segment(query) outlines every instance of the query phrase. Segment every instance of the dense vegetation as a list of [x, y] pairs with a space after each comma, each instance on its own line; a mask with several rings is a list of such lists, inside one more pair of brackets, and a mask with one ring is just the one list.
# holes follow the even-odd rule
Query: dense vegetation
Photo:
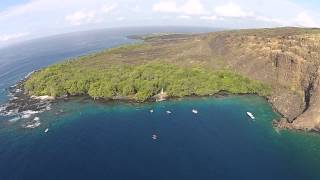
[[181, 97], [191, 95], [212, 95], [220, 91], [227, 91], [231, 93], [256, 93], [262, 95], [267, 95], [270, 91], [270, 87], [228, 71], [213, 71], [202, 68], [181, 67], [163, 63], [148, 63], [144, 65], [125, 65], [116, 64], [101, 68], [79, 67], [73, 65], [74, 61], [69, 61], [64, 63], [54, 65], [35, 73], [26, 81], [25, 86], [31, 95], [48, 95], [57, 97], [65, 95], [88, 95], [94, 98], [103, 98], [126, 97], [140, 101], [144, 101], [160, 92], [162, 88], [166, 91], [169, 96]]

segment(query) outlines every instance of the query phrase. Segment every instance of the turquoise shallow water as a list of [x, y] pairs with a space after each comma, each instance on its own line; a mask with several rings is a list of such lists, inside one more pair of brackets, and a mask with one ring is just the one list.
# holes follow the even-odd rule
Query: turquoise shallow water
[[[264, 99], [256, 96], [232, 96], [221, 98], [188, 98], [157, 103], [134, 104], [117, 102], [111, 103], [100, 103], [85, 99], [80, 99], [54, 104], [52, 110], [39, 115], [41, 123], [40, 127], [33, 129], [26, 129], [22, 127], [24, 120], [10, 122], [11, 117], [0, 116], [0, 180], [51, 179], [109, 179], [116, 180], [135, 179], [139, 180], [148, 179], [156, 180], [173, 179], [195, 180], [202, 179], [282, 179], [298, 180], [305, 179], [315, 180], [320, 178], [320, 138], [318, 134], [284, 131], [277, 132], [272, 126], [272, 120], [278, 116]], [[6, 88], [12, 85], [31, 71], [59, 61], [65, 58], [77, 56], [122, 44], [133, 42], [123, 36], [133, 34], [151, 32], [164, 32], [166, 29], [123, 29], [94, 31], [62, 35], [38, 40], [6, 48], [0, 50], [0, 104], [8, 99]], [[254, 113], [257, 119], [254, 123], [245, 115], [246, 110]], [[185, 28], [178, 30], [166, 30], [173, 32], [186, 32]], [[200, 113], [196, 115], [190, 111], [195, 107]], [[157, 140], [152, 139], [153, 134], [158, 136]], [[49, 128], [49, 133], [44, 133], [45, 128]], [[150, 109], [154, 109], [154, 113], [150, 114]], [[167, 110], [173, 111], [169, 116]], [[192, 28], [189, 32], [196, 32]]]
[[[5, 122], [1, 123], [0, 145], [1, 149], [0, 160], [0, 169], [0, 179], [40, 179], [176, 179], [318, 179], [320, 173], [318, 169], [320, 162], [320, 139], [318, 135], [282, 131], [278, 132], [272, 128], [271, 121], [278, 116], [264, 99], [256, 96], [233, 96], [221, 98], [188, 98], [158, 103], [132, 104], [116, 102], [103, 104], [81, 99], [56, 104], [51, 111], [40, 115], [42, 122], [41, 128], [30, 130], [23, 129], [18, 122], [11, 123]], [[252, 121], [245, 115], [246, 110], [254, 113], [257, 121]], [[196, 115], [191, 112], [192, 108], [196, 108], [200, 113]], [[153, 134], [158, 136], [157, 140], [152, 139]], [[48, 126], [49, 132], [43, 133]], [[154, 109], [154, 113], [150, 113], [150, 109]], [[173, 113], [167, 114], [167, 109]]]

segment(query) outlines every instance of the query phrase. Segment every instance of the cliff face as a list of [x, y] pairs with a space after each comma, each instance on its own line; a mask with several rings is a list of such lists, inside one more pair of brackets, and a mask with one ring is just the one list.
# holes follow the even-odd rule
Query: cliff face
[[281, 114], [288, 119], [278, 122], [279, 127], [303, 130], [320, 130], [320, 102], [319, 71], [320, 49], [320, 30], [314, 29], [282, 28], [284, 29], [254, 30], [212, 34], [207, 36], [213, 52], [223, 57], [228, 67], [240, 73], [252, 78], [266, 82], [272, 85], [274, 89], [272, 95], [268, 99]]

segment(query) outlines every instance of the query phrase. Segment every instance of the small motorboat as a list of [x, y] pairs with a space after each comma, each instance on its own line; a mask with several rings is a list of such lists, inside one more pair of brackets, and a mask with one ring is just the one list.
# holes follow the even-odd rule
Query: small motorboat
[[157, 139], [157, 135], [153, 134], [152, 137], [153, 140], [156, 140]]
[[47, 133], [49, 130], [47, 127], [44, 132]]
[[252, 114], [254, 113], [248, 112], [245, 113], [252, 119], [255, 119], [254, 115]]
[[168, 110], [166, 112], [167, 114], [171, 114], [172, 112]]
[[152, 109], [151, 108], [150, 113], [153, 113], [155, 111]]
[[192, 109], [192, 111], [194, 114], [198, 114], [198, 110], [194, 109]]

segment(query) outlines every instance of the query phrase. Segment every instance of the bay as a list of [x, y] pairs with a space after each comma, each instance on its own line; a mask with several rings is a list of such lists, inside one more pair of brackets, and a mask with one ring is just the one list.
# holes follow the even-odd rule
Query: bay
[[[140, 104], [119, 102], [101, 103], [84, 98], [76, 98], [70, 101], [62, 101], [53, 105], [52, 110], [39, 115], [41, 125], [34, 129], [24, 129], [22, 120], [10, 121], [10, 117], [0, 117], [0, 179], [10, 180], [15, 179], [148, 179], [280, 179], [318, 179], [320, 175], [319, 167], [320, 163], [320, 139], [318, 134], [284, 131], [278, 131], [272, 127], [272, 120], [279, 117], [265, 99], [257, 96], [248, 95], [244, 96], [208, 97], [175, 99], [159, 103], [144, 103]], [[40, 39], [5, 48], [0, 49], [0, 90], [0, 102], [4, 102], [8, 99], [6, 88], [12, 85], [31, 71], [65, 59], [131, 42], [125, 35], [150, 32], [162, 32], [166, 30], [154, 28], [155, 29], [141, 29], [103, 30], [68, 34]], [[247, 111], [253, 112], [256, 117], [255, 122], [246, 116]], [[198, 109], [198, 114], [192, 113], [192, 109]], [[189, 29], [190, 32], [199, 32], [200, 30]], [[165, 31], [179, 31], [170, 29]], [[172, 111], [171, 115], [165, 112]], [[44, 132], [47, 127], [49, 132]], [[157, 138], [153, 139], [154, 134]]]

